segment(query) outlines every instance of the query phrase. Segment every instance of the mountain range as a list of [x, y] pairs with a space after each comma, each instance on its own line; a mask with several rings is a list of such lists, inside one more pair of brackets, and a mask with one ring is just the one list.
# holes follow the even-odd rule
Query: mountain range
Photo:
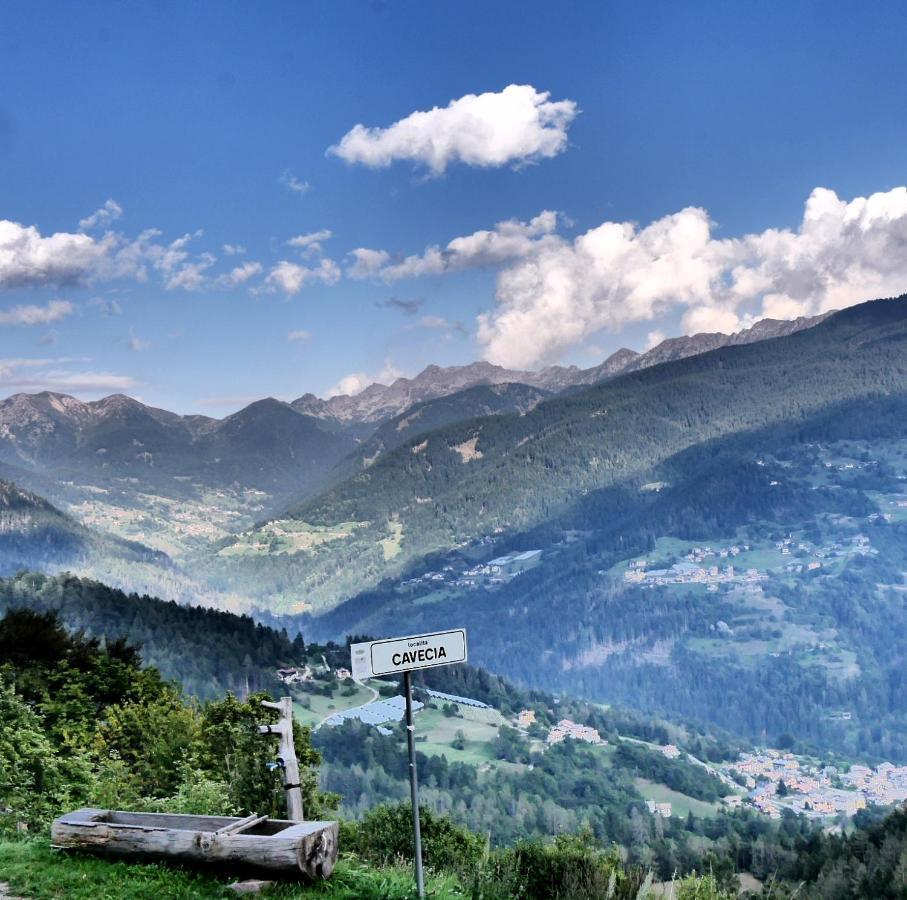
[[413, 378], [398, 378], [390, 385], [372, 384], [353, 396], [334, 396], [325, 400], [310, 394], [303, 395], [291, 404], [298, 411], [321, 418], [339, 422], [366, 423], [380, 422], [401, 414], [415, 405], [479, 385], [522, 384], [553, 394], [574, 388], [592, 385], [616, 375], [695, 355], [724, 346], [740, 345], [794, 333], [819, 323], [827, 314], [814, 317], [801, 317], [790, 321], [771, 319], [760, 320], [749, 328], [733, 334], [707, 333], [665, 339], [644, 353], [622, 348], [613, 353], [599, 365], [584, 369], [574, 366], [551, 366], [535, 372], [512, 370], [486, 362], [443, 368], [432, 364]]
[[[323, 400], [308, 394], [288, 403], [271, 398], [262, 399], [221, 420], [199, 415], [181, 415], [145, 405], [120, 393], [89, 403], [60, 393], [16, 394], [0, 402], [0, 473], [38, 491], [51, 490], [57, 502], [77, 500], [71, 487], [81, 485], [128, 490], [130, 484], [167, 497], [197, 496], [204, 489], [240, 488], [264, 492], [274, 500], [265, 506], [273, 511], [291, 500], [303, 498], [399, 444], [404, 438], [463, 419], [506, 412], [524, 412], [546, 397], [592, 385], [614, 376], [724, 346], [744, 344], [801, 330], [820, 322], [821, 317], [791, 321], [764, 320], [735, 335], [705, 334], [669, 339], [643, 354], [621, 348], [598, 366], [586, 369], [553, 366], [537, 372], [512, 371], [486, 362], [443, 368], [431, 365], [413, 379], [399, 378], [390, 385], [373, 384], [354, 396], [336, 396]], [[338, 472], [331, 472], [346, 457], [351, 459]]]
[[907, 537], [907, 298], [862, 304], [817, 320], [760, 323], [742, 334], [671, 339], [644, 354], [621, 352], [590, 371], [565, 367], [518, 374], [484, 364], [427, 371], [349, 398], [288, 403], [267, 397], [223, 419], [176, 415], [119, 395], [88, 404], [60, 394], [17, 395], [0, 404], [0, 476], [9, 481], [0, 493], [0, 570], [72, 571], [132, 591], [254, 614], [258, 619], [318, 640], [468, 625], [474, 658], [522, 683], [713, 723], [749, 737], [790, 732], [840, 750], [907, 758], [907, 707], [900, 700], [907, 621], [903, 603]]

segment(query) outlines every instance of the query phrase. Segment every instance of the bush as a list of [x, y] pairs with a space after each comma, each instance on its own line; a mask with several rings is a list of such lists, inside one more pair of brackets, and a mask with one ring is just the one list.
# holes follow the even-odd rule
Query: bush
[[20, 700], [10, 688], [0, 680], [0, 832], [14, 831], [19, 823], [33, 826], [47, 819], [65, 798], [66, 790], [60, 762], [51, 743], [44, 734], [39, 716]]
[[[341, 845], [345, 851], [352, 851], [364, 860], [378, 866], [398, 864], [402, 861], [412, 862], [414, 858], [411, 805], [402, 804], [394, 806], [379, 806], [367, 813], [360, 823], [342, 823]], [[471, 877], [487, 855], [487, 842], [484, 838], [456, 825], [450, 820], [420, 806], [420, 824], [424, 865], [437, 872], [450, 872]]]
[[475, 876], [474, 896], [483, 900], [569, 900], [634, 900], [650, 897], [651, 878], [641, 870], [624, 866], [616, 848], [606, 851], [595, 846], [589, 833], [576, 836], [560, 836], [551, 845], [535, 841], [523, 841], [511, 848], [496, 852], [481, 872]]

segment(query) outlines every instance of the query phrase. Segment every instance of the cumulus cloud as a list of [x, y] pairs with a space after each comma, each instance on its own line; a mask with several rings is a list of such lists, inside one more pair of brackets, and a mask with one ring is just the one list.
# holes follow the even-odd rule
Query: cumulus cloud
[[52, 285], [57, 286], [75, 284], [86, 278], [112, 249], [112, 238], [97, 240], [86, 234], [60, 233], [44, 236], [33, 226], [25, 226], [9, 220], [0, 220], [0, 288], [6, 289], [19, 287]]
[[364, 372], [352, 373], [342, 378], [328, 390], [327, 395], [331, 397], [339, 395], [352, 396], [360, 393], [373, 384], [388, 385], [405, 374], [386, 358], [383, 368], [377, 374], [371, 375]]
[[[169, 243], [160, 243], [161, 231], [148, 228], [133, 239], [109, 231], [100, 239], [85, 233], [57, 233], [45, 236], [35, 227], [0, 219], [0, 289], [87, 284], [118, 279], [148, 280], [153, 271], [159, 272], [167, 289], [197, 290], [207, 284], [206, 272], [217, 261], [214, 255], [206, 252], [193, 257], [186, 245], [201, 235], [201, 231], [185, 235]], [[113, 213], [103, 208], [81, 224], [92, 220], [98, 225], [104, 216], [112, 217]]]
[[257, 262], [247, 262], [233, 268], [218, 279], [218, 283], [228, 287], [234, 287], [244, 283], [262, 272], [263, 268], [261, 264]]
[[322, 251], [322, 243], [332, 237], [332, 231], [325, 229], [315, 232], [299, 235], [287, 241], [288, 245], [293, 247], [300, 251], [304, 256], [320, 255]]
[[80, 220], [79, 227], [81, 231], [88, 231], [100, 227], [106, 227], [113, 222], [119, 219], [123, 215], [123, 210], [119, 203], [112, 199], [108, 199], [103, 206], [90, 215]]
[[244, 246], [237, 244], [231, 244], [227, 243], [222, 245], [222, 251], [225, 256], [229, 256], [242, 255], [246, 253], [246, 249]]
[[[160, 245], [148, 243], [137, 246], [137, 250], [144, 253], [155, 269], [162, 273], [165, 287], [170, 290], [179, 288], [191, 291], [199, 290], [208, 284], [207, 271], [216, 263], [216, 257], [209, 252], [202, 252], [193, 259], [188, 247], [190, 242], [202, 236], [204, 232], [200, 229], [193, 233], [188, 233], [165, 245]], [[158, 232], [146, 232], [140, 239], [146, 236], [156, 236]]]
[[573, 100], [550, 101], [550, 93], [537, 91], [532, 85], [512, 85], [497, 93], [469, 94], [451, 101], [446, 107], [414, 112], [386, 128], [370, 128], [358, 123], [328, 152], [351, 164], [358, 163], [375, 168], [387, 167], [396, 161], [407, 161], [425, 167], [436, 176], [442, 174], [450, 164], [458, 162], [476, 167], [498, 167], [510, 164], [519, 165], [558, 155], [567, 147], [567, 131], [579, 110]]
[[56, 322], [72, 314], [75, 308], [71, 302], [59, 300], [55, 300], [45, 305], [21, 305], [15, 306], [8, 310], [0, 311], [0, 325], [22, 325], [27, 326], [44, 325]]
[[563, 352], [601, 329], [616, 330], [631, 322], [652, 320], [672, 308], [681, 309], [686, 332], [714, 331], [733, 332], [763, 317], [788, 318], [819, 313], [874, 298], [902, 293], [907, 287], [907, 187], [845, 201], [830, 190], [817, 187], [806, 201], [802, 222], [796, 229], [770, 229], [738, 238], [715, 239], [707, 211], [691, 207], [642, 227], [626, 222], [606, 222], [570, 240], [554, 237], [503, 269], [497, 277], [495, 309], [478, 317], [478, 337], [489, 360], [510, 367], [526, 367], [559, 359]]
[[283, 260], [272, 267], [264, 283], [273, 289], [277, 289], [290, 296], [297, 294], [305, 285], [312, 283], [321, 283], [327, 285], [333, 285], [338, 281], [341, 275], [339, 267], [331, 259], [322, 259], [317, 267], [310, 267]]
[[645, 350], [650, 350], [662, 343], [667, 337], [665, 333], [657, 329], [648, 332], [645, 346]]
[[513, 219], [498, 223], [493, 229], [477, 231], [470, 235], [454, 238], [445, 247], [429, 246], [424, 252], [395, 261], [387, 251], [359, 248], [351, 252], [353, 261], [346, 271], [352, 279], [379, 278], [389, 283], [402, 279], [461, 271], [474, 268], [495, 267], [534, 253], [551, 240], [556, 243], [560, 240], [553, 236], [558, 224], [558, 214], [552, 211], [544, 211], [526, 223]]
[[352, 262], [347, 268], [347, 275], [351, 278], [358, 280], [366, 279], [378, 275], [382, 269], [390, 260], [390, 255], [387, 251], [364, 248], [357, 248], [350, 252], [349, 256], [352, 257]]

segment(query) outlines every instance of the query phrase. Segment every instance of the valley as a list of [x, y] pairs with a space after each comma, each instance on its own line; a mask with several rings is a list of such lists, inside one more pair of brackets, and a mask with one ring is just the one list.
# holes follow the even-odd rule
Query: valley
[[[317, 640], [390, 633], [405, 619], [414, 633], [468, 620], [475, 659], [523, 684], [710, 722], [758, 742], [790, 732], [806, 744], [901, 761], [907, 758], [907, 710], [891, 698], [901, 656], [895, 636], [907, 632], [902, 608], [907, 520], [907, 391], [904, 299], [865, 304], [762, 341], [714, 342], [705, 354], [671, 356], [670, 343], [652, 366], [625, 355], [604, 381], [583, 387], [584, 374], [548, 373], [544, 387], [498, 383], [494, 368], [432, 370], [351, 403], [259, 403], [222, 421], [195, 422], [123, 402], [83, 408], [45, 398], [34, 408], [15, 400], [15, 474], [43, 489], [81, 529], [146, 550], [132, 562], [107, 549], [68, 559], [67, 568], [127, 589], [242, 612]], [[271, 442], [312, 429], [361, 444], [352, 454], [341, 448], [308, 499], [291, 500], [305, 490], [292, 442], [265, 463]], [[164, 427], [197, 442], [216, 432], [222, 457], [200, 457], [191, 476], [168, 450], [161, 464], [144, 462], [148, 477], [133, 474], [135, 453], [147, 453]], [[104, 447], [122, 449], [80, 466], [80, 477], [60, 477], [99, 442], [88, 425], [105, 420]], [[56, 416], [88, 422], [67, 437], [48, 442], [47, 421]], [[28, 431], [26, 407], [44, 430]], [[111, 409], [128, 416], [111, 430]], [[132, 445], [140, 425], [143, 449]], [[54, 571], [46, 556], [37, 567]]]

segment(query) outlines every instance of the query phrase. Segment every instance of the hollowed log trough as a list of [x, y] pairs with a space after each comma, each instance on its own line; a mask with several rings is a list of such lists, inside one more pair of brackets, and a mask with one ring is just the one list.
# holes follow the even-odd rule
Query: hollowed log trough
[[53, 847], [60, 849], [78, 849], [119, 857], [177, 861], [182, 863], [218, 865], [225, 869], [247, 869], [278, 875], [297, 877], [301, 874], [313, 879], [329, 877], [336, 862], [338, 850], [338, 823], [326, 821], [297, 822], [252, 815], [244, 818], [148, 813], [133, 813], [110, 810], [83, 808], [58, 818], [53, 822], [51, 834]]

